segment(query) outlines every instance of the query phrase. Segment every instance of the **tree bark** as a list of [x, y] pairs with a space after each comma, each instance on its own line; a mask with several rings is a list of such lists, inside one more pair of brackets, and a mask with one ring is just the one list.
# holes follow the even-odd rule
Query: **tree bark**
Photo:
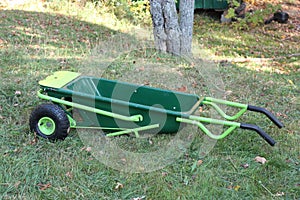
[[152, 18], [153, 28], [154, 39], [156, 47], [159, 50], [165, 52], [167, 51], [166, 43], [167, 37], [164, 26], [165, 22], [163, 11], [163, 3], [162, 5], [163, 0], [150, 0], [150, 10]]
[[180, 40], [181, 46], [180, 50], [181, 54], [186, 55], [192, 54], [191, 53], [193, 29], [194, 13], [194, 7], [195, 1], [193, 0], [180, 0], [180, 22], [181, 36]]
[[161, 51], [171, 53], [177, 55], [187, 55], [191, 54], [191, 48], [193, 28], [194, 10], [194, 6], [195, 0], [181, 0], [179, 6], [180, 12], [180, 16], [178, 17], [176, 8], [174, 0], [150, 0], [150, 10], [152, 18], [153, 24], [153, 29], [155, 44], [157, 49]]
[[174, 1], [175, 0], [165, 0], [163, 3], [163, 12], [165, 20], [165, 30], [167, 37], [166, 44], [167, 48], [167, 52], [168, 52], [172, 53], [176, 55], [180, 55], [180, 40], [181, 32], [180, 27], [178, 22], [178, 18], [176, 8]]

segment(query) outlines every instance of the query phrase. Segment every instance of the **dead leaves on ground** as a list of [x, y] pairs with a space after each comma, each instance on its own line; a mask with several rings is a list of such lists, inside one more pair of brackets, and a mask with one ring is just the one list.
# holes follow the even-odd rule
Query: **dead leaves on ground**
[[21, 183], [21, 181], [17, 181], [14, 185], [15, 188], [18, 188]]
[[[264, 164], [266, 164], [267, 160], [266, 158], [260, 156], [256, 156], [254, 159], [254, 161], [263, 165]], [[250, 164], [248, 163], [244, 163], [239, 166], [245, 169], [249, 168], [250, 166]]]
[[122, 183], [118, 182], [117, 181], [115, 188], [115, 190], [119, 190], [123, 188], [124, 186]]
[[83, 147], [79, 150], [84, 151], [91, 152], [92, 148], [91, 150], [91, 147]]
[[[118, 182], [117, 182], [114, 188], [116, 190], [120, 190], [124, 188], [124, 185], [122, 183]], [[141, 196], [139, 197], [135, 197], [130, 200], [142, 200], [146, 198], [146, 196]]]
[[176, 90], [180, 92], [186, 92], [187, 91], [187, 87], [185, 86], [183, 86], [176, 89]]
[[247, 169], [250, 165], [247, 163], [243, 164], [240, 166], [243, 167], [245, 169]]
[[238, 191], [241, 187], [240, 185], [239, 185], [230, 185], [226, 188], [230, 190]]
[[259, 163], [264, 164], [267, 162], [266, 158], [258, 156], [257, 157], [256, 156], [254, 160]]
[[65, 174], [68, 178], [72, 178], [71, 179], [73, 178], [73, 174], [69, 171]]
[[30, 145], [36, 145], [38, 142], [38, 137], [36, 132], [34, 132], [34, 139], [29, 142]]
[[53, 185], [50, 183], [42, 184], [44, 183], [40, 183], [36, 185], [39, 187], [39, 190], [43, 190], [41, 191], [48, 189]]
[[204, 160], [198, 160], [197, 162], [197, 166], [198, 166], [202, 165], [203, 161]]

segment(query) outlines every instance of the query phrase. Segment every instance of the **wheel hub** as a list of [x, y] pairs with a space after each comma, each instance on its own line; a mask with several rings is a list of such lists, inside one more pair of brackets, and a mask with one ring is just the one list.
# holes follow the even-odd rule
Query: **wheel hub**
[[55, 129], [55, 123], [51, 118], [47, 117], [42, 117], [38, 122], [38, 127], [41, 132], [45, 135], [50, 135], [54, 133]]

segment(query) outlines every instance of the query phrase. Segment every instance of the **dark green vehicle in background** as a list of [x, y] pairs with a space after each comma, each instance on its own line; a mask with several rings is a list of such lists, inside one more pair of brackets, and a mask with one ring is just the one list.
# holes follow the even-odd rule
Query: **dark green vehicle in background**
[[[227, 10], [228, 8], [228, 3], [227, 1], [229, 0], [195, 0], [195, 9], [211, 9], [223, 11], [221, 10]], [[178, 8], [179, 6], [179, 4], [180, 0], [178, 0], [176, 4], [177, 6]]]
[[[225, 16], [230, 6], [230, 0], [195, 0], [195, 9], [210, 10], [220, 11], [224, 11], [224, 12], [221, 17], [221, 22], [229, 22], [231, 21], [230, 17], [228, 20], [226, 16]], [[236, 1], [239, 2], [240, 5], [239, 6], [235, 8], [234, 12], [236, 17], [244, 17], [244, 13], [246, 6], [246, 4], [241, 0]], [[180, 0], [178, 0], [177, 5], [178, 9]], [[236, 4], [235, 6], [237, 6]]]
[[224, 10], [228, 9], [228, 4], [227, 0], [195, 0], [195, 9], [209, 9], [220, 10]]
[[[227, 10], [228, 8], [228, 0], [195, 0], [195, 9], [211, 9], [223, 11], [221, 10]], [[177, 7], [179, 7], [179, 4], [180, 0], [177, 0], [176, 3]], [[140, 1], [138, 0], [131, 0], [134, 2]], [[240, 0], [239, 2], [241, 2]]]

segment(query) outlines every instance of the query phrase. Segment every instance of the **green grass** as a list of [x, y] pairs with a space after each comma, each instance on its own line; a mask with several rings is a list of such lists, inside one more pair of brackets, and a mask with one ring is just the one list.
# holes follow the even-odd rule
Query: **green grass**
[[[228, 99], [265, 107], [273, 112], [285, 124], [285, 128], [279, 130], [260, 114], [248, 113], [239, 120], [258, 124], [278, 142], [275, 147], [271, 147], [256, 134], [250, 131], [238, 130], [216, 144], [208, 155], [201, 155], [201, 149], [204, 138], [197, 134], [192, 142], [173, 163], [153, 172], [133, 174], [118, 171], [108, 167], [94, 157], [75, 130], [64, 141], [52, 142], [41, 139], [34, 143], [34, 134], [29, 131], [28, 122], [30, 113], [34, 107], [43, 102], [36, 97], [38, 81], [53, 72], [59, 70], [81, 71], [92, 62], [90, 56], [98, 54], [92, 50], [104, 41], [110, 41], [113, 35], [131, 39], [123, 43], [129, 45], [135, 42], [141, 45], [148, 43], [130, 34], [131, 28], [136, 28], [126, 20], [121, 20], [99, 8], [95, 9], [88, 4], [84, 9], [72, 4], [55, 3], [42, 7], [35, 3], [19, 7], [18, 10], [0, 10], [0, 154], [0, 199], [131, 199], [145, 196], [145, 199], [298, 199], [300, 195], [300, 131], [299, 127], [300, 115], [299, 103], [300, 85], [299, 57], [285, 57], [299, 52], [299, 33], [291, 35], [283, 30], [287, 25], [282, 25], [279, 30], [271, 26], [263, 28], [257, 27], [250, 31], [237, 31], [230, 26], [221, 24], [204, 15], [197, 15], [195, 19], [195, 32], [194, 37], [202, 48], [214, 59], [221, 62], [218, 69], [220, 73]], [[150, 51], [141, 50], [119, 57], [114, 61], [113, 70], [106, 74], [116, 79], [126, 76], [125, 71], [130, 70], [137, 74], [134, 62], [144, 64], [148, 62], [163, 67], [175, 61], [170, 58]], [[139, 152], [150, 151], [162, 146], [177, 135], [157, 135], [150, 139], [138, 139], [124, 136], [113, 139], [124, 149]], [[195, 88], [207, 95], [210, 94], [204, 79], [192, 68], [178, 67], [175, 72], [180, 71], [191, 80], [198, 82]], [[231, 59], [244, 58], [283, 58], [271, 60], [236, 62]], [[255, 156], [263, 156], [269, 161], [263, 165], [254, 161]], [[199, 159], [204, 162], [200, 165], [196, 165]], [[124, 186], [116, 189], [118, 182]], [[240, 167], [247, 162], [248, 168]], [[290, 38], [282, 43], [283, 37]]]

